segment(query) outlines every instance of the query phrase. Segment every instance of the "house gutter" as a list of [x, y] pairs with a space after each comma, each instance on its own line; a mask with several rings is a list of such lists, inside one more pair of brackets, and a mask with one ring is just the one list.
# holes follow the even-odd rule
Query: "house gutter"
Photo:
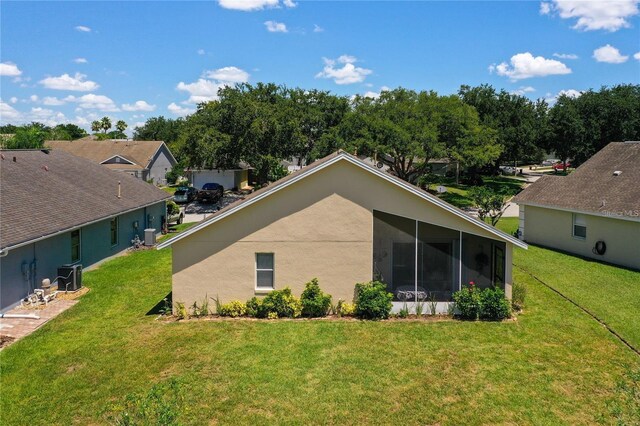
[[8, 255], [9, 251], [53, 237], [68, 232], [90, 225], [115, 217], [140, 209], [149, 207], [162, 201], [165, 201], [171, 198], [169, 194], [166, 198], [129, 209], [119, 212], [116, 214], [107, 216], [87, 222], [49, 234], [29, 240], [10, 246], [0, 249], [0, 257], [4, 257]]

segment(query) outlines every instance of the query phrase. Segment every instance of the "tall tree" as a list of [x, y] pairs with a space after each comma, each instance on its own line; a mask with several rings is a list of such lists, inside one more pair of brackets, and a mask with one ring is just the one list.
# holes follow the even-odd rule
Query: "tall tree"
[[102, 124], [100, 120], [93, 120], [91, 124], [91, 130], [95, 133], [99, 132], [102, 128]]
[[577, 105], [577, 100], [564, 94], [558, 97], [556, 104], [551, 109], [549, 113], [549, 125], [550, 131], [548, 141], [546, 145], [549, 150], [555, 152], [557, 158], [563, 161], [565, 168], [568, 159], [574, 157], [584, 142], [585, 132], [584, 126]]
[[111, 119], [109, 117], [105, 116], [100, 121], [100, 127], [102, 130], [105, 135], [110, 129], [111, 129], [112, 125]]
[[23, 126], [16, 128], [14, 135], [5, 142], [5, 148], [10, 149], [37, 149], [42, 148], [47, 134], [48, 128], [40, 123], [32, 123], [29, 125]]

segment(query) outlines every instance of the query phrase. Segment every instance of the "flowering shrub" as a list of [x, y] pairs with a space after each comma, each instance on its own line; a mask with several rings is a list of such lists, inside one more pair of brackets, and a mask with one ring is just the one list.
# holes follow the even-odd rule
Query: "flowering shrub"
[[238, 317], [243, 316], [247, 314], [247, 307], [245, 303], [236, 300], [220, 306], [218, 312], [220, 316]]
[[372, 281], [367, 283], [360, 283], [356, 284], [355, 312], [356, 316], [365, 319], [371, 319], [375, 320], [388, 318], [392, 307], [392, 303], [393, 295], [387, 291], [386, 285], [378, 281]]
[[453, 298], [455, 305], [459, 312], [460, 317], [464, 319], [474, 320], [477, 319], [480, 308], [480, 294], [481, 290], [477, 289], [474, 282], [472, 280], [468, 285], [453, 294]]
[[355, 313], [355, 304], [351, 303], [350, 303], [345, 302], [341, 303], [338, 311], [340, 316], [353, 316]]
[[331, 296], [322, 292], [318, 283], [318, 281], [315, 277], [311, 282], [306, 283], [306, 287], [301, 296], [302, 312], [303, 315], [309, 317], [322, 317], [326, 315], [331, 305]]

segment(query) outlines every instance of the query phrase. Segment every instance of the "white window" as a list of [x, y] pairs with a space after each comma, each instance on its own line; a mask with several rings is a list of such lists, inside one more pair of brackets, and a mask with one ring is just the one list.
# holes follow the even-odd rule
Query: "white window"
[[586, 239], [587, 233], [586, 220], [585, 215], [579, 214], [573, 214], [573, 237], [580, 239]]
[[256, 289], [274, 289], [274, 253], [256, 253]]

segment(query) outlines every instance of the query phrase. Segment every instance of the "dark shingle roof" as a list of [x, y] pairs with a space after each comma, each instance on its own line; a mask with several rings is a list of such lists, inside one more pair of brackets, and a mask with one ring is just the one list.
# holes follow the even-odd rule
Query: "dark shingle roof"
[[[74, 228], [92, 221], [109, 218], [123, 212], [159, 202], [170, 197], [168, 193], [129, 175], [114, 171], [108, 168], [60, 150], [43, 151], [33, 150], [2, 150], [0, 162], [0, 248], [10, 247], [64, 230]], [[121, 182], [121, 197], [118, 199], [118, 182]]]
[[45, 146], [58, 150], [63, 150], [77, 156], [89, 159], [95, 162], [100, 163], [117, 155], [127, 159], [137, 164], [140, 169], [148, 168], [155, 154], [165, 142], [161, 141], [144, 141], [114, 140], [110, 139], [101, 141], [86, 139], [80, 139], [73, 141], [57, 141], [51, 140], [45, 142]]
[[[568, 176], [544, 176], [515, 197], [514, 202], [521, 204], [534, 204], [571, 210], [604, 214], [606, 210], [610, 212], [631, 211], [640, 211], [640, 142], [615, 142], [608, 145]], [[613, 172], [621, 172], [617, 177]]]

